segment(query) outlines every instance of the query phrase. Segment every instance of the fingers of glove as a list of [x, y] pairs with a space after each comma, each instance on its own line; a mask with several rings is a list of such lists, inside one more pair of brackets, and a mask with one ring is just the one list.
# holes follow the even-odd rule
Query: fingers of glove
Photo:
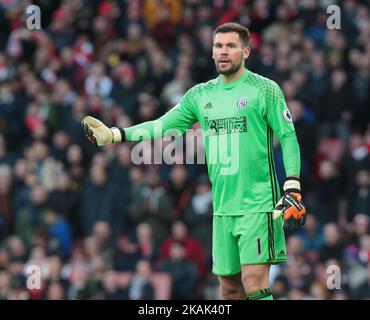
[[306, 211], [304, 207], [303, 206], [301, 210], [298, 210], [295, 206], [291, 206], [287, 208], [285, 208], [284, 215], [284, 220], [286, 220], [292, 217], [296, 219], [296, 220], [300, 220], [305, 213]]
[[94, 136], [90, 136], [86, 135], [86, 138], [92, 143], [96, 145], [97, 145], [97, 141], [95, 137]]
[[302, 202], [302, 197], [301, 193], [295, 192], [290, 192], [289, 194], [295, 198], [296, 200], [300, 202], [301, 200]]
[[301, 201], [301, 195], [298, 193], [286, 193], [284, 196], [284, 201], [286, 202], [297, 209], [297, 210], [301, 211], [304, 207], [302, 202]]
[[92, 131], [89, 127], [85, 122], [83, 122], [81, 123], [85, 134], [87, 135], [92, 133]]
[[288, 207], [290, 208], [285, 208], [284, 213], [284, 220], [288, 220], [293, 217], [294, 214], [296, 210], [295, 207]]
[[303, 214], [301, 218], [298, 222], [299, 226], [303, 226], [306, 222], [306, 214]]
[[284, 229], [288, 231], [293, 231], [297, 229], [298, 229], [298, 223], [296, 219], [292, 218], [289, 219], [284, 221]]
[[81, 121], [85, 124], [92, 128], [97, 128], [104, 125], [101, 121], [95, 118], [90, 116], [87, 116]]
[[298, 220], [293, 217], [290, 218], [286, 220], [284, 220], [284, 229], [289, 231], [293, 231], [298, 229], [300, 227], [304, 225], [306, 221], [306, 215], [304, 215], [301, 217], [302, 218]]
[[274, 210], [273, 213], [273, 219], [275, 220], [279, 218], [283, 215], [283, 210]]
[[83, 122], [82, 124], [85, 135], [88, 140], [92, 143], [96, 145], [97, 144], [96, 137], [94, 135], [93, 131], [87, 124]]
[[273, 219], [278, 219], [283, 213], [284, 209], [283, 202], [282, 198], [281, 198], [274, 209], [273, 214]]
[[276, 207], [273, 212], [273, 219], [275, 220], [279, 218], [280, 218], [281, 214], [282, 216], [284, 212], [284, 207], [282, 206], [280, 207]]

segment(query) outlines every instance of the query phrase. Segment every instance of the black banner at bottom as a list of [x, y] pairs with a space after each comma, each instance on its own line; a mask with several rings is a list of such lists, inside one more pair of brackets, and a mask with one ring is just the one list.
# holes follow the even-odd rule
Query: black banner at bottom
[[146, 320], [169, 319], [201, 319], [212, 320], [221, 319], [225, 320], [232, 319], [244, 319], [256, 317], [262, 317], [270, 315], [275, 317], [279, 315], [288, 318], [290, 314], [294, 315], [301, 314], [317, 317], [318, 312], [322, 313], [326, 308], [332, 317], [336, 313], [341, 313], [356, 309], [356, 313], [361, 312], [360, 308], [369, 308], [369, 301], [319, 301], [315, 300], [297, 301], [280, 300], [268, 301], [158, 301], [130, 301], [126, 300], [116, 301], [88, 300], [84, 301], [0, 301], [1, 309], [4, 315], [22, 319], [16, 316], [40, 319], [46, 318], [49, 320], [54, 317], [69, 320], [77, 318], [106, 320], [115, 319], [127, 319], [131, 320], [138, 319]]

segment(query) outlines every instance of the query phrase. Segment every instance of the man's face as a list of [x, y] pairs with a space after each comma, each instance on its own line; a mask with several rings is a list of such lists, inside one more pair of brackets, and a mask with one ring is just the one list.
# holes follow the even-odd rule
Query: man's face
[[216, 69], [219, 74], [229, 75], [234, 73], [244, 66], [244, 61], [248, 58], [250, 51], [250, 47], [245, 47], [240, 40], [238, 33], [234, 32], [229, 32], [225, 33], [218, 33], [214, 36], [213, 49], [213, 58], [215, 62]]

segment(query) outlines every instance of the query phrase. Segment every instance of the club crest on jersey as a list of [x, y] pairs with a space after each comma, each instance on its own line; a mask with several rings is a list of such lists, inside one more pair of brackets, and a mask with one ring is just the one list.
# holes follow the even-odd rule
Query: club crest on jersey
[[288, 108], [285, 108], [283, 112], [283, 116], [285, 120], [289, 122], [293, 122], [292, 116]]
[[242, 97], [238, 99], [237, 104], [237, 108], [240, 110], [246, 109], [247, 105], [247, 99], [246, 97]]

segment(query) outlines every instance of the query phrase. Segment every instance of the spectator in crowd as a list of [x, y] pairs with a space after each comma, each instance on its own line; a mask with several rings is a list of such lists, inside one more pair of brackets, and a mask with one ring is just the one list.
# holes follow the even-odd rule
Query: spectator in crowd
[[211, 186], [208, 177], [205, 175], [200, 175], [197, 179], [194, 193], [190, 199], [188, 206], [184, 215], [184, 219], [189, 227], [189, 235], [196, 240], [200, 242], [205, 251], [207, 255], [211, 255], [212, 215], [212, 209]]
[[53, 282], [48, 286], [48, 290], [46, 296], [46, 300], [64, 300], [65, 298], [65, 290], [62, 284], [58, 282]]
[[319, 258], [318, 252], [319, 253], [324, 244], [324, 238], [321, 225], [319, 225], [315, 216], [311, 214], [311, 215], [307, 217], [306, 223], [304, 227], [300, 230], [299, 235], [302, 241], [303, 245], [303, 249], [307, 258], [313, 262], [317, 261]]
[[370, 274], [369, 276], [370, 270], [369, 272], [370, 267], [370, 263], [368, 261], [367, 266], [367, 277], [365, 281], [358, 287], [354, 295], [354, 298], [357, 299], [364, 299], [368, 300], [370, 297]]
[[320, 253], [320, 260], [324, 262], [330, 259], [335, 259], [341, 261], [343, 253], [344, 246], [340, 231], [338, 226], [334, 223], [327, 223], [324, 228], [324, 244], [321, 249], [319, 253]]
[[349, 220], [351, 220], [358, 213], [366, 213], [370, 212], [370, 169], [362, 169], [357, 172], [355, 178], [355, 188], [354, 193], [351, 198], [350, 206], [351, 205], [350, 209]]
[[102, 283], [103, 289], [103, 295], [101, 298], [105, 300], [118, 300], [127, 299], [127, 294], [123, 287], [122, 289], [117, 282], [116, 277], [116, 273], [113, 271], [108, 271], [104, 274]]
[[55, 189], [50, 193], [48, 201], [50, 205], [56, 208], [63, 214], [69, 225], [71, 229], [72, 235], [76, 236], [79, 234], [81, 226], [78, 218], [80, 215], [80, 203], [79, 205], [80, 198], [80, 194], [72, 189], [72, 182], [70, 177], [67, 173], [63, 172], [57, 178], [57, 183]]
[[159, 252], [159, 244], [154, 238], [152, 230], [151, 225], [147, 223], [142, 223], [137, 226], [136, 233], [137, 240], [139, 253], [141, 259], [145, 259], [154, 265], [157, 260]]
[[189, 299], [196, 299], [196, 288], [198, 276], [196, 270], [196, 266], [193, 261], [187, 260], [185, 257], [185, 249], [182, 243], [178, 242], [173, 242], [170, 247], [169, 258], [165, 259], [160, 267], [160, 271], [167, 272], [171, 275], [172, 283], [171, 299], [176, 299], [180, 300]]
[[[13, 224], [13, 199], [12, 195], [13, 187], [13, 173], [11, 167], [7, 164], [0, 164], [0, 239], [5, 240], [7, 236], [13, 232], [12, 228]], [[1, 138], [0, 141], [1, 144]]]
[[3, 271], [0, 271], [0, 300], [8, 300], [11, 284], [11, 276], [9, 272], [5, 270], [1, 270]]
[[53, 255], [49, 256], [49, 267], [48, 274], [46, 278], [46, 281], [49, 287], [50, 282], [51, 283], [57, 283], [63, 286], [64, 291], [63, 295], [67, 291], [69, 284], [69, 283], [65, 278], [65, 277], [62, 273], [63, 265], [63, 261], [60, 256], [56, 255]]
[[50, 206], [46, 209], [45, 216], [45, 220], [48, 227], [48, 236], [49, 250], [53, 251], [54, 253], [59, 254], [65, 259], [69, 258], [71, 254], [72, 248], [72, 239], [71, 230], [69, 225], [65, 218], [61, 214], [58, 208]]
[[175, 243], [181, 243], [183, 247], [184, 251], [184, 259], [194, 262], [197, 268], [197, 273], [200, 280], [205, 274], [205, 258], [204, 251], [202, 247], [199, 242], [188, 235], [188, 228], [184, 222], [180, 221], [175, 221], [172, 225], [171, 232], [172, 230], [172, 236], [165, 240], [160, 250], [160, 259], [166, 259], [170, 258], [172, 245]]
[[183, 216], [185, 208], [189, 201], [192, 191], [192, 187], [189, 182], [188, 175], [186, 168], [182, 165], [176, 165], [171, 168], [170, 175], [168, 190], [174, 208], [171, 214], [173, 219], [177, 219]]
[[14, 236], [10, 236], [7, 240], [7, 246], [6, 244], [8, 254], [10, 259], [16, 259], [25, 262], [27, 258], [27, 250], [24, 243], [20, 237], [16, 235], [12, 235]]
[[116, 228], [119, 227], [119, 222], [118, 217], [120, 213], [120, 198], [118, 195], [117, 187], [111, 183], [107, 178], [107, 169], [103, 166], [97, 164], [92, 166], [90, 172], [90, 179], [87, 181], [84, 189], [82, 205], [82, 225], [86, 235], [90, 233], [95, 222], [101, 220], [106, 221]]
[[134, 300], [153, 300], [155, 296], [155, 293], [153, 285], [151, 281], [152, 269], [151, 265], [148, 261], [144, 260], [140, 260], [137, 264], [135, 273], [129, 285], [128, 291], [128, 295], [129, 299]]
[[151, 225], [155, 239], [162, 242], [168, 235], [171, 222], [171, 215], [172, 205], [168, 194], [160, 182], [160, 178], [157, 172], [152, 169], [146, 175], [145, 182], [134, 196], [131, 215], [135, 223], [147, 222]]

